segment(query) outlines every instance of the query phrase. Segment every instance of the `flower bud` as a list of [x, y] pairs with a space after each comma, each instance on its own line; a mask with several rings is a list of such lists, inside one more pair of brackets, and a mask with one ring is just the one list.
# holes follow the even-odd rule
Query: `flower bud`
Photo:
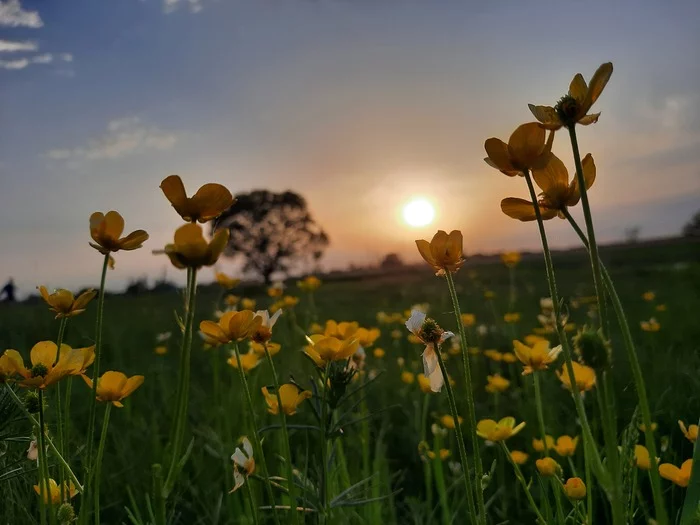
[[603, 336], [601, 330], [594, 330], [584, 327], [573, 339], [574, 348], [581, 361], [586, 365], [597, 371], [601, 371], [607, 369], [611, 366], [612, 353], [610, 343]]

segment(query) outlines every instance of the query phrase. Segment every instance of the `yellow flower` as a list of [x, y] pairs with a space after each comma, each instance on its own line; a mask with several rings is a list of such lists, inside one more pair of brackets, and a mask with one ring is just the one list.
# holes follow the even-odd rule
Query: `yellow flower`
[[403, 333], [405, 333], [398, 329], [394, 329], [390, 334], [393, 339], [400, 339], [403, 337]]
[[165, 246], [164, 251], [174, 266], [179, 269], [192, 268], [198, 268], [215, 264], [226, 246], [230, 232], [226, 229], [217, 230], [209, 243], [204, 239], [202, 227], [198, 224], [188, 223], [178, 228], [174, 235], [174, 242]]
[[318, 323], [312, 323], [309, 328], [309, 333], [314, 334], [323, 334], [324, 332], [324, 328]]
[[[144, 383], [144, 376], [139, 375], [128, 378], [125, 374], [115, 371], [106, 371], [97, 381], [97, 400], [103, 402], [110, 402], [115, 406], [119, 408], [123, 407], [121, 401], [133, 393], [139, 387]], [[93, 388], [93, 381], [85, 376], [83, 376], [86, 383], [90, 388]]]
[[267, 346], [268, 353], [272, 356], [276, 355], [281, 349], [281, 344], [270, 341], [266, 343], [266, 345], [255, 342], [251, 340], [249, 343], [251, 351], [255, 353], [262, 358], [265, 357], [265, 346]]
[[642, 294], [642, 299], [643, 297], [644, 301], [650, 302], [654, 300], [656, 296], [654, 291], [647, 291]]
[[[583, 392], [591, 390], [596, 384], [596, 374], [594, 369], [585, 365], [583, 365], [575, 361], [572, 361], [572, 365], [574, 374], [574, 379], [579, 392]], [[572, 390], [572, 382], [566, 364], [563, 364], [561, 371], [555, 372], [565, 388], [570, 391]]]
[[563, 490], [568, 498], [574, 500], [583, 500], [586, 496], [586, 486], [582, 479], [577, 477], [569, 478], [563, 486]]
[[259, 310], [255, 312], [255, 317], [260, 320], [255, 331], [251, 336], [251, 338], [254, 342], [261, 343], [266, 343], [272, 338], [272, 329], [282, 313], [281, 309], [273, 314], [275, 315], [270, 316], [268, 310]]
[[118, 212], [114, 211], [110, 211], [106, 214], [97, 211], [90, 216], [90, 229], [91, 237], [95, 242], [89, 244], [94, 248], [104, 255], [121, 250], [128, 251], [138, 249], [149, 237], [148, 233], [143, 230], [137, 230], [124, 237], [121, 237], [124, 229], [124, 220]]
[[487, 164], [494, 168], [511, 177], [518, 175], [524, 175], [525, 171], [546, 163], [551, 151], [554, 136], [552, 132], [546, 141], [546, 132], [537, 122], [531, 122], [519, 126], [511, 135], [507, 144], [497, 138], [490, 138], [486, 140], [484, 146], [488, 156], [484, 159]]
[[9, 377], [19, 374], [22, 378], [19, 384], [24, 387], [44, 389], [52, 384], [69, 375], [75, 376], [84, 374], [85, 370], [94, 360], [94, 346], [78, 349], [74, 349], [62, 343], [60, 353], [56, 344], [50, 341], [41, 341], [34, 345], [30, 352], [31, 368], [26, 368], [20, 354], [15, 350], [6, 350], [4, 354], [4, 372], [0, 368], [0, 375], [4, 374]]
[[408, 371], [403, 371], [401, 374], [401, 381], [407, 384], [413, 384], [415, 378], [414, 374]]
[[248, 298], [245, 298], [241, 299], [241, 307], [242, 309], [251, 310], [255, 310], [256, 304], [256, 300], [254, 299]]
[[461, 314], [461, 319], [464, 326], [467, 327], [473, 326], [476, 322], [476, 318], [474, 314], [468, 313], [465, 313]]
[[415, 344], [421, 344], [422, 342], [421, 338], [412, 333], [409, 333], [407, 337], [407, 339], [410, 343]]
[[[569, 207], [575, 206], [580, 199], [580, 193], [577, 176], [569, 183], [569, 175], [564, 163], [552, 153], [549, 163], [542, 169], [533, 170], [533, 178], [542, 191], [538, 202], [542, 218], [546, 220], [556, 217], [565, 218], [564, 211]], [[537, 220], [533, 202], [525, 199], [510, 197], [502, 200], [501, 205], [502, 211], [510, 217], [524, 222]], [[582, 161], [582, 165], [586, 189], [592, 187], [596, 177], [596, 167], [592, 156], [588, 153]]]
[[224, 299], [225, 304], [230, 307], [234, 307], [235, 306], [240, 302], [241, 298], [238, 296], [232, 294], [228, 294]]
[[690, 442], [695, 443], [698, 437], [698, 431], [699, 429], [697, 424], [692, 424], [687, 427], [683, 421], [679, 420], [678, 423], [681, 430], [684, 435]]
[[[541, 439], [534, 438], [532, 441], [532, 446], [535, 451], [540, 452], [544, 452], [544, 445]], [[545, 435], [545, 441], [548, 449], [554, 449], [555, 443], [553, 437], [549, 435]]]
[[426, 262], [436, 270], [436, 275], [443, 275], [448, 271], [452, 273], [457, 272], [464, 263], [463, 254], [463, 241], [462, 234], [459, 230], [454, 230], [448, 235], [444, 230], [439, 230], [433, 237], [431, 241], [421, 240], [415, 240], [418, 249], [421, 255]]
[[515, 354], [511, 352], [506, 352], [502, 353], [502, 361], [509, 364], [517, 362], [518, 360]]
[[[258, 353], [250, 351], [244, 354], [240, 354], [241, 367], [246, 374], [259, 365], [261, 359]], [[238, 361], [234, 353], [226, 362], [232, 367], [238, 369]]]
[[43, 299], [49, 306], [50, 310], [56, 313], [55, 319], [75, 316], [85, 311], [87, 304], [96, 296], [97, 292], [92, 289], [87, 290], [82, 293], [76, 298], [70, 291], [63, 289], [59, 289], [50, 295], [44, 285], [38, 288]]
[[505, 417], [497, 422], [491, 419], [487, 419], [481, 420], [477, 423], [476, 434], [481, 437], [489, 441], [496, 442], [505, 440], [519, 433], [525, 426], [525, 422], [521, 422], [516, 426], [514, 417]]
[[533, 334], [529, 334], [524, 337], [525, 344], [529, 346], [532, 346], [536, 343], [540, 341], [548, 341], [548, 339], [539, 335]]
[[640, 324], [642, 330], [646, 332], [658, 332], [661, 327], [660, 323], [653, 317], [647, 321], [641, 321]]
[[483, 355], [488, 358], [492, 360], [492, 361], [499, 362], [503, 360], [503, 355], [500, 351], [493, 349], [488, 349], [483, 351]]
[[297, 287], [301, 290], [307, 292], [313, 292], [318, 289], [322, 285], [321, 280], [315, 276], [311, 275], [297, 282]]
[[530, 456], [526, 453], [518, 450], [512, 450], [510, 453], [511, 458], [517, 465], [521, 465], [525, 464], [528, 460]]
[[559, 465], [552, 457], [547, 457], [536, 460], [536, 467], [538, 471], [542, 476], [546, 477], [550, 477], [556, 475], [560, 469]]
[[564, 457], [569, 456], [573, 456], [575, 453], [579, 439], [577, 436], [573, 438], [569, 436], [565, 435], [557, 438], [556, 442], [553, 448], [557, 453], [559, 455]]
[[634, 451], [634, 455], [637, 467], [644, 470], [649, 470], [651, 467], [650, 460], [650, 456], [648, 450], [645, 446], [636, 444]]
[[330, 337], [335, 337], [339, 339], [346, 339], [355, 338], [355, 334], [359, 329], [359, 323], [355, 322], [348, 322], [346, 321], [338, 323], [333, 320], [327, 320], [325, 328], [324, 335]]
[[241, 441], [242, 448], [237, 447], [231, 457], [234, 465], [234, 486], [230, 493], [234, 492], [240, 488], [245, 482], [247, 478], [255, 472], [256, 466], [254, 458], [252, 445], [247, 437], [243, 437]]
[[516, 340], [513, 341], [514, 348], [514, 352], [517, 357], [524, 365], [523, 375], [527, 375], [537, 370], [546, 370], [549, 364], [553, 362], [558, 356], [561, 351], [561, 345], [551, 349], [548, 341], [538, 341], [532, 346], [528, 346]]
[[667, 310], [667, 305], [665, 304], [659, 304], [655, 306], [655, 310], [661, 312], [663, 312]]
[[689, 459], [684, 461], [680, 468], [668, 463], [666, 463], [659, 465], [659, 474], [664, 478], [683, 488], [688, 486], [691, 475], [693, 459]]
[[[240, 283], [240, 279], [237, 279], [227, 275], [227, 274], [220, 272], [216, 272], [215, 277], [217, 282], [223, 289], [228, 290], [236, 287]], [[228, 297], [236, 297], [234, 296], [227, 296], [227, 305], [228, 303]], [[235, 301], [233, 304], [236, 305]]]
[[[642, 423], [641, 422], [638, 426], [639, 430], [642, 432], [646, 432], [646, 426]], [[651, 431], [654, 432], [658, 427], [657, 423], [653, 422], [651, 424]]]
[[599, 97], [613, 72], [613, 64], [609, 62], [602, 65], [596, 70], [588, 86], [580, 73], [575, 75], [570, 85], [568, 94], [561, 99], [554, 107], [529, 105], [530, 110], [545, 129], [557, 130], [563, 127], [572, 128], [576, 124], [587, 125], [597, 122], [601, 113], [587, 114], [590, 109]]
[[252, 337], [260, 327], [263, 319], [250, 310], [242, 310], [240, 311], [230, 311], [223, 314], [218, 322], [205, 320], [200, 323], [200, 330], [206, 343], [214, 345], [223, 344], [240, 341]]
[[520, 313], [514, 312], [510, 312], [512, 313], [508, 313], [504, 314], [504, 321], [507, 323], [514, 323], [519, 322], [521, 317]]
[[282, 307], [285, 308], [291, 308], [295, 306], [299, 303], [299, 298], [293, 296], [287, 295], [282, 298], [281, 303]]
[[[439, 457], [441, 461], [445, 461], [447, 459], [451, 456], [451, 451], [448, 449], [444, 449], [444, 448], [439, 450], [439, 455]], [[428, 450], [426, 454], [429, 458], [435, 460], [438, 456], [438, 455], [436, 455], [434, 451], [430, 450]]]
[[185, 221], [203, 223], [216, 218], [233, 204], [234, 199], [229, 190], [220, 184], [210, 183], [203, 185], [193, 196], [188, 198], [181, 178], [177, 175], [170, 175], [162, 181], [160, 187], [175, 210]]
[[418, 384], [420, 389], [423, 393], [433, 393], [431, 386], [430, 379], [423, 374], [421, 373], [417, 375]]
[[[54, 479], [48, 479], [49, 485], [49, 494], [44, 493], [44, 501], [47, 505], [50, 501], [53, 505], [61, 504], [61, 488]], [[64, 488], [64, 493], [66, 497], [65, 501], [74, 498], [77, 493], [76, 488], [72, 481], [68, 482], [66, 480], [63, 484]], [[45, 483], [44, 486], [34, 485], [33, 488], [35, 492], [39, 495], [46, 490]]]
[[[312, 392], [307, 390], [300, 390], [295, 384], [282, 384], [279, 389], [279, 395], [281, 400], [282, 410], [286, 415], [290, 416], [295, 414], [299, 405], [305, 400], [312, 396]], [[277, 395], [269, 393], [267, 387], [263, 387], [262, 392], [268, 407], [268, 413], [275, 415], [279, 414], [279, 405]]]
[[[452, 430], [456, 428], [454, 417], [450, 415], [444, 415], [440, 417], [440, 422], [443, 427]], [[461, 425], [463, 421], [463, 417], [458, 417], [458, 423]]]
[[306, 346], [304, 351], [320, 368], [324, 368], [328, 362], [342, 360], [346, 360], [352, 356], [359, 348], [359, 341], [352, 339], [341, 340], [336, 337], [322, 335], [318, 334], [306, 338], [310, 344]]
[[486, 290], [483, 295], [484, 295], [484, 298], [488, 300], [495, 298], [495, 292], [488, 290]]
[[500, 393], [506, 391], [510, 385], [510, 381], [504, 378], [498, 374], [494, 375], [487, 375], [487, 384], [485, 388], [487, 392], [492, 393]]
[[269, 287], [267, 289], [267, 293], [270, 298], [280, 297], [283, 295], [285, 286], [283, 282], [279, 281], [274, 283]]
[[168, 350], [167, 346], [161, 345], [155, 347], [154, 352], [158, 355], [162, 355], [160, 356], [167, 354]]
[[507, 252], [503, 252], [500, 256], [502, 261], [506, 267], [511, 268], [515, 267], [521, 260], [522, 255], [518, 252], [512, 251]]
[[373, 356], [378, 359], [380, 359], [384, 357], [385, 355], [385, 350], [384, 350], [381, 348], [375, 348], [373, 352]]

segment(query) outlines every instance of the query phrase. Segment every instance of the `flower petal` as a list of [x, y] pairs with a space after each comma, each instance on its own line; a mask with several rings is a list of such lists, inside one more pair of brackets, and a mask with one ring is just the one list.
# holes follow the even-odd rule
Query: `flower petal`
[[501, 209], [505, 214], [514, 219], [517, 219], [524, 222], [537, 220], [534, 207], [533, 202], [518, 198], [509, 197], [502, 200], [501, 203]]
[[202, 186], [191, 199], [192, 208], [197, 212], [199, 222], [206, 222], [217, 217], [232, 205], [234, 200], [229, 190], [221, 184], [210, 183]]
[[114, 211], [109, 211], [104, 217], [104, 231], [105, 235], [111, 238], [115, 239], [119, 239], [123, 232], [124, 228], [124, 219], [118, 212]]
[[566, 202], [569, 192], [569, 174], [563, 162], [555, 155], [551, 153], [548, 164], [541, 169], [533, 170], [532, 174], [535, 181], [550, 202], [557, 206]]
[[591, 79], [588, 89], [586, 97], [582, 105], [582, 109], [585, 115], [599, 97], [611, 76], [613, 71], [613, 64], [609, 62], [601, 65], [596, 71]]
[[515, 159], [519, 167], [530, 167], [541, 154], [545, 145], [546, 132], [539, 124], [535, 122], [519, 125], [511, 135], [508, 142], [508, 150], [511, 157]]
[[584, 101], [587, 95], [588, 91], [588, 87], [583, 77], [580, 73], [577, 73], [572, 80], [570, 84], [569, 91], [569, 95], [575, 99], [580, 105]]
[[508, 145], [501, 140], [493, 137], [486, 140], [484, 145], [488, 158], [484, 160], [493, 167], [507, 174], [513, 173], [512, 177], [519, 172], [511, 163], [510, 157], [508, 149]]
[[556, 130], [562, 127], [563, 125], [555, 109], [549, 106], [540, 106], [529, 104], [527, 104], [534, 117], [542, 124], [545, 129]]
[[58, 349], [57, 345], [51, 341], [42, 341], [37, 343], [36, 343], [30, 352], [30, 358], [33, 366], [40, 364], [50, 370], [56, 361]]
[[145, 241], [150, 237], [147, 232], [143, 230], [137, 230], [132, 232], [125, 237], [120, 239], [120, 248], [127, 251], [134, 250], [140, 248]]
[[163, 180], [159, 186], [178, 214], [180, 214], [186, 221], [190, 218], [185, 216], [189, 214], [187, 207], [188, 201], [185, 188], [181, 178], [177, 175], [170, 175]]

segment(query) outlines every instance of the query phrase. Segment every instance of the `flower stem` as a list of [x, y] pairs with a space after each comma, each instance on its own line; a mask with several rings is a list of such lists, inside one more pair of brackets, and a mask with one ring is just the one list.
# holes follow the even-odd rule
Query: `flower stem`
[[521, 471], [519, 467], [512, 458], [509, 449], [504, 441], [499, 441], [501, 447], [507, 459], [513, 467], [516, 475], [525, 493], [531, 508], [535, 512], [537, 519], [540, 525], [547, 525], [546, 522], [534, 500]]
[[[656, 518], [659, 525], [665, 525], [669, 523], [661, 488], [660, 476], [658, 472], [655, 440], [651, 428], [652, 422], [646, 388], [640, 363], [636, 351], [628, 321], [621, 302], [610, 276], [602, 262], [600, 266], [604, 284], [609, 295], [622, 333], [623, 342], [639, 399], [639, 404], [643, 423], [645, 427], [645, 442], [650, 458], [650, 468], [649, 473], [651, 481], [653, 499], [657, 514]], [[587, 249], [591, 246], [586, 236], [568, 211], [564, 209], [564, 215]]]
[[[466, 395], [468, 424], [470, 428], [475, 467], [475, 472], [474, 476], [476, 496], [477, 523], [486, 524], [486, 515], [482, 485], [483, 469], [478, 439], [476, 433], [476, 415], [468, 350], [468, 343], [463, 322], [458, 298], [452, 274], [448, 271], [446, 275], [446, 279], [453, 306], [454, 313], [460, 337], [462, 361]], [[451, 390], [447, 373], [443, 369], [443, 375], [449, 398]], [[468, 470], [466, 462], [466, 450], [464, 456], [464, 469], [465, 481], [468, 477]], [[457, 436], [463, 448], [464, 444], [460, 429]], [[442, 370], [444, 366], [440, 353], [436, 351]], [[474, 510], [470, 505], [470, 512]]]
[[267, 465], [266, 461], [257, 430], [258, 426], [256, 413], [243, 367], [242, 365], [238, 343], [234, 343], [233, 347], [238, 366], [241, 382], [243, 388], [251, 419], [251, 433], [253, 440], [254, 454], [259, 460], [261, 466], [263, 478], [274, 515], [275, 523], [280, 524], [271, 483], [269, 477]]
[[[470, 522], [478, 523], [485, 520], [485, 514], [482, 514], [483, 510], [477, 514], [474, 499], [474, 489], [469, 474], [470, 469], [460, 422], [453, 390], [452, 389], [444, 362], [440, 352], [440, 348], [436, 345], [434, 351], [437, 356], [440, 369], [444, 379], [444, 383], [447, 393], [451, 414], [454, 419], [458, 448], [462, 465], [464, 483], [467, 499], [467, 504]], [[480, 489], [481, 480], [481, 476], [476, 476], [475, 480], [478, 484], [476, 494], [483, 493]], [[470, 426], [474, 429], [476, 425], [470, 422]], [[466, 385], [471, 392], [470, 382]], [[466, 346], [463, 350], [463, 355], [466, 355]]]
[[[551, 254], [537, 197], [530, 173], [527, 169], [524, 174], [533, 204], [541, 240], [549, 290], [555, 316], [555, 326], [565, 359], [565, 367], [570, 378], [575, 378], [572, 362], [572, 355], [567, 336], [561, 325], [561, 309]], [[576, 381], [572, 380], [571, 390], [578, 417], [583, 431], [584, 450], [586, 454], [592, 454], [592, 465], [594, 471], [605, 486], [607, 479], [607, 475], [595, 444], [583, 403]]]
[[328, 459], [328, 446], [327, 431], [329, 415], [328, 414], [328, 381], [330, 366], [330, 362], [327, 362], [323, 376], [323, 395], [321, 409], [321, 419], [320, 423], [321, 429], [321, 456], [322, 466], [321, 473], [323, 478], [321, 487], [322, 493], [322, 518], [321, 523], [325, 524], [328, 523], [328, 514], [330, 498], [330, 487]]
[[107, 435], [108, 426], [112, 407], [112, 403], [108, 403], [103, 418], [103, 422], [98, 450], [94, 470], [95, 475], [94, 494], [94, 511], [95, 525], [100, 525], [100, 480], [102, 462]]
[[[65, 437], [65, 433], [63, 425], [61, 398], [61, 383], [59, 382], [56, 387], [56, 420], [61, 452], [65, 457], [66, 448]], [[57, 347], [56, 359], [54, 366], [56, 365], [60, 357], [60, 351], [63, 341], [68, 317], [62, 317], [59, 324], [59, 329], [56, 343]], [[59, 482], [61, 502], [65, 500], [65, 484], [63, 483], [65, 479], [65, 469], [61, 466], [59, 469], [58, 484]]]
[[94, 441], [96, 414], [97, 392], [98, 381], [100, 370], [102, 343], [102, 331], [104, 307], [106, 275], [110, 256], [108, 253], [104, 255], [99, 292], [95, 334], [95, 358], [93, 366], [93, 384], [88, 423], [88, 430], [86, 451], [84, 465], [84, 478], [85, 486], [80, 513], [80, 523], [86, 525], [90, 511], [90, 494], [92, 483], [92, 478], [93, 466], [92, 459], [94, 447]]
[[39, 481], [41, 508], [41, 524], [46, 525], [47, 519], [46, 511], [48, 506], [48, 511], [49, 515], [53, 514], [53, 504], [50, 489], [48, 469], [45, 442], [44, 401], [43, 390], [39, 389], [38, 393], [39, 413], [38, 432], [37, 438], [38, 442], [39, 476]]
[[565, 521], [561, 499], [561, 492], [562, 488], [561, 481], [554, 478], [550, 478], [552, 490], [554, 494], [556, 507], [557, 516], [557, 520], [560, 525], [565, 525]]
[[534, 387], [539, 430], [543, 445], [543, 449], [545, 457], [549, 456], [549, 451], [546, 438], [546, 429], [544, 421], [543, 407], [541, 393], [539, 372], [535, 371], [533, 374]]
[[268, 363], [271, 369], [278, 405], [278, 409], [281, 421], [282, 434], [285, 445], [285, 451], [287, 458], [286, 462], [288, 479], [287, 483], [288, 493], [290, 500], [290, 505], [294, 523], [299, 524], [299, 518], [295, 493], [294, 476], [292, 460], [292, 455], [288, 429], [286, 415], [283, 409], [282, 401], [280, 393], [280, 387], [275, 366], [266, 341], [263, 345]]

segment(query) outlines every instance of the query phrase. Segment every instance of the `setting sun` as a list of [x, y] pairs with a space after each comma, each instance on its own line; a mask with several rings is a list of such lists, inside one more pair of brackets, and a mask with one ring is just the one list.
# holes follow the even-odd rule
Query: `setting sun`
[[423, 198], [417, 198], [406, 204], [403, 209], [403, 217], [406, 223], [411, 226], [416, 227], [426, 226], [433, 221], [435, 214], [435, 210], [432, 204], [427, 200]]

